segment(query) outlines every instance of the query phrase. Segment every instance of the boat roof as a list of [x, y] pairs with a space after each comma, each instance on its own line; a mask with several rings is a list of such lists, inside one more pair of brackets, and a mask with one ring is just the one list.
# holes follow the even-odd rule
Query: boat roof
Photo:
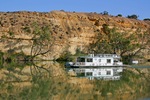
[[120, 58], [120, 56], [116, 54], [95, 54], [97, 55], [93, 54], [90, 54], [86, 56], [80, 56], [80, 58]]

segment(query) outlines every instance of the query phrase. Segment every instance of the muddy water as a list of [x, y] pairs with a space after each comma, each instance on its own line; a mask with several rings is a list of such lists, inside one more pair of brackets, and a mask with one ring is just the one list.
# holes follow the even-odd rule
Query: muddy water
[[122, 73], [120, 73], [121, 78], [118, 80], [113, 80], [93, 79], [91, 80], [86, 77], [77, 77], [77, 75], [76, 74], [72, 72], [68, 72], [64, 66], [64, 64], [55, 62], [37, 62], [33, 65], [26, 65], [22, 67], [13, 65], [14, 66], [4, 66], [4, 67], [0, 69], [0, 99], [23, 100], [21, 99], [38, 100], [85, 100], [89, 99], [94, 100], [128, 100], [148, 100], [146, 99], [150, 97], [150, 84], [149, 86], [150, 81], [149, 76], [150, 78], [150, 69], [148, 68], [125, 68]]

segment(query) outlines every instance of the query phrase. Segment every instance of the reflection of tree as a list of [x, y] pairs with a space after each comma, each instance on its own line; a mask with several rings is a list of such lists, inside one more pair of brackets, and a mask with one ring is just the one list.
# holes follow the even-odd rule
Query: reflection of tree
[[[95, 80], [90, 82], [90, 81], [79, 78], [71, 77], [64, 73], [59, 74], [63, 77], [45, 77], [45, 75], [41, 72], [45, 72], [47, 74], [52, 75], [51, 70], [48, 69], [57, 68], [53, 71], [56, 71], [60, 73], [57, 69], [62, 69], [63, 71], [63, 67], [61, 66], [58, 67], [54, 65], [52, 66], [46, 62], [43, 64], [36, 62], [35, 62], [33, 66], [29, 66], [32, 67], [32, 76], [30, 73], [29, 67], [22, 67], [25, 68], [25, 72], [29, 70], [27, 75], [31, 76], [33, 80], [28, 80], [27, 82], [31, 84], [27, 85], [25, 81], [20, 80], [15, 82], [18, 84], [19, 88], [16, 85], [12, 84], [16, 81], [2, 82], [0, 83], [5, 85], [1, 85], [1, 95], [5, 94], [3, 99], [7, 99], [10, 93], [14, 98], [15, 99], [20, 99], [20, 100], [24, 99], [39, 100], [39, 99], [46, 100], [52, 99], [56, 97], [62, 97], [62, 96], [68, 99], [71, 97], [76, 99], [80, 99], [79, 97], [83, 94], [87, 93], [87, 89], [91, 91], [93, 91], [87, 95], [90, 95], [92, 98], [92, 96], [100, 92], [99, 96], [107, 97], [108, 100], [108, 94], [112, 93], [115, 96], [118, 97], [118, 95], [124, 96], [125, 93], [128, 92], [130, 93], [133, 90], [137, 91], [133, 94], [137, 95], [143, 93], [148, 93], [150, 92], [144, 89], [149, 89], [149, 83], [150, 81], [145, 79], [144, 76], [148, 79], [150, 74], [149, 73], [148, 69], [139, 70], [131, 68], [127, 69], [122, 73], [122, 77], [124, 77], [120, 79], [122, 80], [112, 81]], [[15, 74], [21, 75], [25, 75], [25, 73], [18, 69], [16, 70], [9, 69], [11, 74], [13, 74], [12, 71]], [[86, 88], [88, 89], [82, 88], [80, 87], [85, 85], [90, 87]], [[6, 91], [7, 89], [7, 94], [3, 93], [3, 91]], [[20, 71], [20, 74], [16, 73], [16, 71]], [[124, 87], [128, 87], [129, 88], [124, 88]], [[24, 84], [23, 86], [22, 88], [22, 84]], [[10, 73], [6, 74], [9, 75], [9, 74]], [[67, 75], [67, 77], [64, 76]], [[24, 79], [24, 77], [21, 78]], [[121, 95], [120, 93], [121, 90]], [[70, 95], [69, 97], [67, 96]]]
[[34, 65], [30, 66], [31, 75], [36, 77], [39, 78], [37, 77], [42, 77], [43, 74], [47, 74], [43, 72], [46, 72], [48, 73], [48, 77], [50, 77], [50, 70], [46, 69], [48, 68], [43, 67], [47, 65], [45, 64], [39, 66], [34, 63], [31, 63]]
[[[29, 64], [22, 66], [20, 66], [16, 64], [16, 65], [7, 64], [7, 66], [5, 66], [3, 71], [1, 72], [3, 72], [3, 76], [1, 77], [5, 76], [5, 78], [4, 79], [0, 79], [0, 81], [2, 81], [6, 83], [15, 82], [29, 82], [37, 80], [35, 81], [37, 81], [41, 79], [48, 78], [50, 78], [51, 71], [48, 67], [47, 69], [47, 64], [39, 65], [38, 65], [34, 63], [31, 64], [30, 62], [30, 66], [27, 65]], [[25, 79], [22, 77], [26, 77]], [[29, 67], [25, 67], [26, 66], [27, 66]], [[26, 70], [25, 72], [23, 71]], [[6, 71], [5, 69], [6, 67]]]
[[[146, 87], [149, 87], [149, 80], [147, 79], [148, 77], [147, 75], [142, 73], [143, 72], [142, 70], [144, 69], [140, 69], [140, 70], [136, 68], [137, 69], [131, 68], [133, 69], [127, 68], [122, 72], [122, 74], [121, 79], [116, 81], [106, 81], [96, 80], [93, 82], [94, 86], [97, 90], [98, 91], [102, 92], [101, 93], [101, 96], [108, 96], [108, 93], [116, 94], [120, 94], [120, 91], [122, 92], [121, 95], [122, 94], [128, 91], [129, 92], [130, 92], [133, 90], [137, 92], [134, 92], [134, 95], [144, 94], [145, 95], [147, 93], [149, 93], [150, 89]], [[142, 87], [142, 91], [141, 89]], [[129, 88], [126, 88], [127, 87]]]

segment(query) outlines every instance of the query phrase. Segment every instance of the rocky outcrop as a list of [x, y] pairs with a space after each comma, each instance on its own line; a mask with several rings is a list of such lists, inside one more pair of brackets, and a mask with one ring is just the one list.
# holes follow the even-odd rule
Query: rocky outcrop
[[[24, 11], [20, 12], [1, 12], [0, 15], [0, 36], [6, 35], [11, 32], [13, 32], [16, 39], [8, 39], [7, 41], [3, 41], [1, 37], [0, 46], [0, 50], [4, 52], [6, 52], [11, 48], [15, 48], [15, 52], [19, 52], [23, 51], [26, 54], [30, 54], [31, 48], [31, 41], [28, 40], [31, 38], [31, 34], [24, 32], [23, 29], [27, 27], [31, 27], [32, 23], [35, 22], [39, 24], [37, 25], [45, 26], [47, 25], [51, 27], [51, 35], [54, 40], [54, 44], [52, 52], [51, 52], [45, 56], [40, 56], [44, 59], [53, 59], [58, 58], [61, 54], [61, 53], [67, 49], [72, 53], [75, 53], [76, 49], [80, 47], [81, 50], [86, 49], [87, 46], [95, 40], [95, 36], [99, 33], [97, 32], [103, 32], [102, 28], [103, 28], [104, 23], [105, 24], [109, 25], [110, 28], [115, 27], [121, 32], [126, 32], [130, 33], [137, 32], [143, 33], [149, 29], [150, 27], [150, 22], [145, 22], [140, 20], [130, 19], [122, 17], [118, 17], [93, 13], [84, 13], [66, 12], [62, 11], [42, 12], [30, 12]], [[25, 39], [20, 41], [19, 40], [23, 38]]]

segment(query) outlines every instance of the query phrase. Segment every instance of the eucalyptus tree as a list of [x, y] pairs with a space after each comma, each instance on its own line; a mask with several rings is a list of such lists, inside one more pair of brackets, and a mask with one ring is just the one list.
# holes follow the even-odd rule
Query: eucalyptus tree
[[118, 30], [115, 28], [110, 29], [107, 25], [103, 25], [103, 32], [98, 32], [97, 35], [96, 42], [91, 44], [90, 46], [91, 50], [95, 51], [97, 53], [117, 53], [122, 56], [126, 55], [130, 55], [131, 54], [136, 50], [141, 47], [142, 43], [141, 45], [138, 41], [138, 36], [137, 38], [136, 34], [132, 33], [133, 34], [129, 33], [116, 31]]
[[144, 50], [148, 50], [149, 53], [150, 51], [150, 37], [149, 39], [150, 33], [150, 28], [148, 29], [144, 32], [141, 32], [141, 30], [139, 31], [137, 31], [137, 36], [138, 38], [137, 43], [138, 41], [140, 45], [139, 48], [132, 54], [134, 55], [138, 54], [140, 51]]
[[31, 39], [31, 45], [30, 43], [31, 47], [30, 55], [32, 58], [32, 60], [36, 57], [40, 55], [42, 55], [46, 54], [51, 51], [51, 48], [53, 44], [52, 41], [51, 35], [51, 31], [50, 26], [41, 26], [36, 23], [33, 23], [31, 27], [25, 28], [24, 29], [26, 32], [31, 33], [31, 37], [30, 41]]
[[128, 54], [133, 52], [135, 50], [140, 47], [140, 43], [136, 41], [139, 39], [137, 38], [136, 34], [132, 33], [131, 35], [131, 33], [121, 32], [117, 32], [115, 28], [111, 29], [110, 30], [110, 34], [109, 32], [108, 37], [109, 43], [114, 51], [114, 52], [118, 53], [122, 56], [127, 53], [128, 53]]

